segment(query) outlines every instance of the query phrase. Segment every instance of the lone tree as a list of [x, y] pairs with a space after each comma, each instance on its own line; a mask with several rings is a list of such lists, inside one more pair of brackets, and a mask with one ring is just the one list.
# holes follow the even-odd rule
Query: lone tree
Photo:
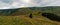
[[32, 15], [32, 12], [29, 16], [30, 18], [34, 17]]
[[42, 17], [43, 16], [51, 20], [55, 21], [59, 21], [60, 23], [60, 16], [58, 16], [52, 13], [42, 13]]

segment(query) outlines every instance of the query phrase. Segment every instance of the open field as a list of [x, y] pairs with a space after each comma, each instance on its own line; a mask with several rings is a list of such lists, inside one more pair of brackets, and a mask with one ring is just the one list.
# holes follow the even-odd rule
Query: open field
[[31, 19], [27, 17], [21, 16], [2, 16], [4, 17], [0, 17], [0, 25], [58, 25], [56, 23], [44, 20], [45, 19], [37, 18], [33, 18]]
[[44, 17], [39, 14], [33, 14], [33, 18], [29, 18], [29, 14], [25, 15], [21, 15], [17, 16], [0, 16], [0, 25], [60, 25], [60, 23], [55, 21], [52, 21]]
[[[60, 9], [59, 11], [60, 7], [59, 6], [57, 10], [57, 8], [53, 9], [51, 8], [53, 7], [49, 8], [45, 8], [45, 10], [43, 6], [43, 8], [20, 8], [19, 13], [18, 11], [15, 15], [14, 12], [11, 17], [11, 15], [9, 16], [0, 16], [0, 25], [60, 25], [60, 22], [53, 21], [48, 19], [48, 18], [42, 16], [41, 13], [44, 12], [54, 13], [60, 16], [60, 11], [59, 13]], [[31, 14], [31, 12], [33, 17], [31, 18], [30, 19], [29, 14]]]

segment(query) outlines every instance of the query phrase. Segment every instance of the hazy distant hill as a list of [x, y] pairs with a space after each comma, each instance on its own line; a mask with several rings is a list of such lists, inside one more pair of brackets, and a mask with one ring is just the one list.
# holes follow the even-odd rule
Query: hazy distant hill
[[29, 11], [29, 13], [35, 11], [46, 12], [50, 13], [54, 13], [58, 15], [60, 15], [60, 7], [58, 6], [49, 6], [47, 7], [32, 7], [24, 8], [20, 8], [20, 12], [24, 11], [28, 13]]
[[0, 15], [9, 15], [14, 14], [20, 9], [2, 9], [4, 10], [0, 10]]
[[[54, 13], [60, 15], [60, 7], [58, 6], [49, 6], [47, 7], [32, 7], [22, 8], [14, 9], [10, 9], [0, 10], [0, 15], [4, 15], [7, 14], [5, 15], [17, 14], [24, 15], [25, 14], [32, 13], [34, 11], [38, 12], [36, 11], [43, 12]], [[15, 13], [16, 12], [18, 13]]]

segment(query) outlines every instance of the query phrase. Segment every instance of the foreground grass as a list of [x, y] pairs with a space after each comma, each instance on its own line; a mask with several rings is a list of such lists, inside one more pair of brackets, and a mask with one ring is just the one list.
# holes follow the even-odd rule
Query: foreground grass
[[[33, 18], [29, 18], [29, 14], [25, 15], [20, 15], [16, 16], [18, 15], [14, 16], [0, 16], [0, 25], [60, 25], [60, 23], [57, 24], [57, 23], [45, 18], [46, 17], [41, 16], [41, 12], [40, 14], [36, 12], [32, 12], [33, 14]], [[18, 14], [19, 14], [19, 13], [18, 12]]]
[[20, 15], [22, 16], [0, 16], [0, 25], [58, 25], [55, 23], [43, 20], [39, 20], [41, 19], [37, 17], [36, 19], [35, 17], [33, 18], [32, 19], [24, 15]]

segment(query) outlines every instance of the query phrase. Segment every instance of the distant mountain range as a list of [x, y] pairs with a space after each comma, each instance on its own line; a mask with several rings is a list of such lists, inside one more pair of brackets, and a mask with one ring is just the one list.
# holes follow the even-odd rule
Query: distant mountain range
[[[48, 13], [54, 13], [60, 15], [60, 6], [48, 6], [48, 7], [27, 7], [27, 8], [17, 8], [17, 9], [5, 9], [5, 10], [0, 10], [0, 15], [10, 15], [14, 13], [14, 14], [17, 14], [18, 13], [18, 14], [24, 15], [24, 14], [32, 13], [33, 11], [48, 12]], [[16, 13], [16, 12], [18, 12]]]
[[46, 7], [34, 7], [22, 8], [23, 9], [27, 11], [27, 12], [38, 11], [43, 12], [54, 13], [58, 15], [60, 15], [60, 6], [50, 6]]

